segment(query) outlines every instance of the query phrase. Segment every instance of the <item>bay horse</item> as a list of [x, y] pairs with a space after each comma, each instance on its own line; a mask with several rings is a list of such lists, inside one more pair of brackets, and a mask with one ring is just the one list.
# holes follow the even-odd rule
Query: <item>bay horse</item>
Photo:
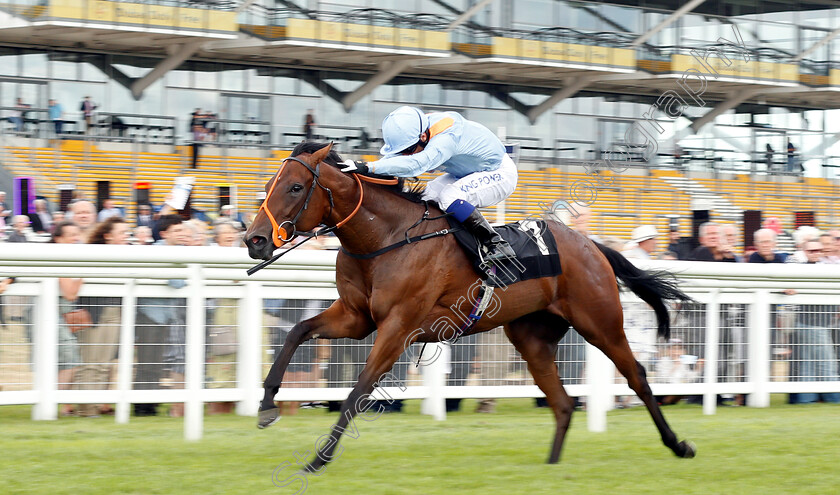
[[[309, 339], [364, 338], [376, 330], [377, 336], [358, 381], [341, 407], [341, 413], [326, 442], [305, 469], [316, 472], [330, 461], [346, 425], [370, 405], [370, 394], [379, 378], [388, 372], [410, 342], [438, 342], [446, 338], [433, 330], [435, 321], [450, 314], [478, 277], [465, 253], [451, 234], [414, 242], [369, 259], [351, 255], [369, 254], [402, 241], [413, 224], [412, 235], [436, 232], [449, 228], [439, 209], [426, 206], [417, 192], [403, 192], [401, 182], [394, 186], [371, 183], [367, 177], [342, 173], [337, 166], [342, 160], [330, 145], [307, 142], [298, 145], [266, 185], [267, 195], [244, 239], [252, 259], [270, 260], [274, 251], [300, 232], [309, 231], [322, 224], [334, 228], [342, 247], [336, 262], [336, 285], [340, 297], [325, 311], [292, 327], [265, 380], [258, 427], [265, 428], [280, 419], [274, 399], [295, 350]], [[665, 445], [680, 457], [691, 458], [696, 454], [692, 442], [679, 441], [667, 423], [648, 385], [644, 368], [634, 358], [625, 335], [617, 278], [656, 311], [660, 337], [670, 334], [670, 322], [665, 300], [689, 300], [665, 274], [639, 270], [619, 253], [594, 242], [555, 221], [546, 222], [558, 246], [562, 275], [521, 281], [497, 292], [501, 306], [493, 315], [482, 318], [467, 334], [484, 332], [503, 325], [508, 338], [527, 363], [529, 371], [544, 394], [557, 422], [547, 463], [557, 463], [575, 404], [561, 383], [555, 360], [557, 344], [571, 326], [612, 360], [649, 411]], [[430, 209], [438, 218], [417, 222], [428, 215]]]

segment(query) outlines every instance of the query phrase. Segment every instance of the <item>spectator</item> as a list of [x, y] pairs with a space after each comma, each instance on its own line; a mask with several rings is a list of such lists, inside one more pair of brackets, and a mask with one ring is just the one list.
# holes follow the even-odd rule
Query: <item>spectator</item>
[[840, 246], [835, 236], [830, 233], [825, 233], [819, 236], [819, 240], [823, 247], [823, 255], [822, 262], [826, 264], [840, 264]]
[[[58, 389], [63, 390], [69, 389], [74, 385], [77, 368], [81, 361], [77, 337], [71, 330], [66, 321], [67, 313], [77, 310], [76, 303], [79, 291], [84, 283], [82, 279], [59, 278], [59, 321], [58, 344]], [[56, 225], [53, 233], [52, 242], [58, 244], [78, 244], [81, 239], [80, 229], [70, 222], [63, 222]], [[75, 410], [69, 403], [62, 406], [62, 414], [66, 416], [75, 414]]]
[[55, 99], [50, 99], [48, 102], [48, 118], [53, 124], [56, 136], [62, 134], [63, 120], [63, 108], [61, 104], [57, 103]]
[[[658, 359], [655, 367], [656, 375], [656, 380], [661, 383], [695, 383], [700, 381], [704, 360], [695, 355], [688, 354], [679, 339], [672, 339], [667, 349], [667, 353]], [[676, 404], [684, 396], [674, 395], [660, 398], [660, 403], [664, 405]]]
[[766, 145], [766, 149], [764, 157], [765, 157], [766, 168], [768, 172], [774, 171], [774, 150], [768, 142]]
[[133, 233], [134, 237], [134, 244], [139, 245], [149, 245], [154, 243], [154, 240], [152, 236], [152, 231], [150, 227], [144, 226], [139, 226], [134, 229]]
[[0, 190], [0, 222], [0, 226], [5, 225], [5, 220], [9, 218], [12, 214], [12, 210], [9, 209], [6, 202], [6, 192]]
[[787, 146], [787, 151], [788, 155], [787, 160], [787, 171], [793, 173], [793, 172], [802, 171], [801, 166], [797, 170], [798, 160], [796, 153], [797, 148], [793, 144], [789, 139]]
[[229, 221], [223, 221], [221, 222], [217, 222], [214, 228], [215, 235], [214, 240], [215, 244], [219, 246], [230, 247], [242, 247], [241, 232], [237, 225]]
[[699, 240], [701, 245], [691, 252], [688, 259], [698, 261], [712, 261], [735, 262], [733, 248], [727, 244], [723, 244], [721, 241], [720, 225], [712, 222], [707, 222], [700, 225], [699, 230]]
[[92, 101], [90, 96], [85, 96], [81, 103], [80, 107], [80, 111], [82, 112], [84, 120], [86, 124], [86, 132], [89, 133], [91, 128], [93, 124], [93, 116], [94, 110], [99, 107]]
[[225, 205], [221, 207], [219, 214], [219, 220], [225, 221], [229, 221], [237, 224], [239, 229], [244, 230], [248, 227], [247, 226], [241, 213], [236, 212], [233, 205]]
[[[185, 331], [185, 300], [181, 298], [139, 298], [137, 302], [136, 327], [137, 367], [135, 389], [153, 389], [164, 387], [180, 389], [184, 387]], [[188, 233], [179, 215], [164, 215], [157, 222], [162, 240], [155, 244], [173, 246], [185, 246], [188, 242]], [[135, 404], [135, 415], [155, 415], [157, 411], [157, 404]], [[183, 403], [172, 404], [170, 415], [174, 417], [183, 416]], [[175, 279], [167, 282], [170, 288], [180, 289], [186, 286], [185, 280]]]
[[622, 252], [626, 258], [630, 259], [651, 260], [651, 255], [656, 249], [658, 232], [654, 226], [650, 225], [644, 225], [638, 227], [633, 230], [631, 238], [631, 243], [627, 246], [631, 249], [626, 249]]
[[65, 212], [61, 211], [57, 211], [53, 213], [52, 212], [52, 216], [53, 226], [54, 226], [61, 222], [65, 221]]
[[[80, 331], [76, 334], [80, 347], [82, 365], [79, 371], [79, 382], [85, 389], [98, 390], [107, 390], [110, 383], [115, 381], [116, 362], [120, 332], [122, 299], [118, 297], [90, 297], [91, 304], [80, 303], [89, 309], [94, 326]], [[96, 226], [92, 232], [88, 244], [128, 245], [128, 225], [122, 217], [112, 216]], [[113, 413], [113, 407], [100, 404], [87, 404], [80, 407], [79, 412], [81, 416], [92, 416]]]
[[743, 257], [735, 253], [735, 248], [738, 244], [738, 230], [736, 226], [732, 224], [726, 224], [721, 227], [723, 245], [731, 247], [731, 252], [736, 262], [742, 262], [744, 261]]
[[26, 230], [30, 223], [29, 217], [25, 215], [15, 215], [12, 220], [13, 231], [8, 237], [6, 242], [15, 243], [29, 242], [26, 235]]
[[30, 105], [24, 103], [22, 98], [17, 98], [15, 107], [12, 114], [8, 120], [15, 125], [16, 132], [22, 132], [24, 129], [25, 115], [26, 111], [30, 108]]
[[148, 204], [142, 204], [138, 206], [138, 212], [136, 224], [139, 227], [148, 227], [150, 230], [153, 226], [154, 221], [152, 213], [152, 207]]
[[[502, 326], [477, 335], [478, 359], [474, 366], [479, 374], [480, 384], [484, 386], [495, 386], [506, 385], [505, 376], [509, 359], [508, 355], [509, 347]], [[477, 413], [495, 413], [496, 399], [492, 398], [478, 399]]]
[[[840, 308], [838, 305], [822, 305], [810, 304], [798, 306], [795, 331], [792, 337], [792, 356], [791, 377], [793, 381], [835, 381], [840, 380], [838, 373], [838, 359], [832, 342], [831, 329], [834, 325]], [[840, 402], [840, 393], [797, 393], [789, 395], [789, 402], [793, 404], [810, 403], [819, 401], [830, 402]], [[823, 246], [818, 240], [811, 240], [804, 243], [802, 247], [807, 257], [806, 264], [820, 264], [823, 253]], [[793, 295], [796, 291], [788, 290], [786, 294]]]
[[[746, 332], [744, 323], [745, 311], [744, 305], [733, 304], [728, 306], [728, 310], [722, 313], [720, 323], [720, 359], [718, 363], [718, 375], [725, 381], [739, 380], [743, 375], [743, 368], [746, 357]], [[701, 245], [691, 253], [688, 260], [714, 262], [735, 262], [734, 248], [725, 239], [721, 240], [721, 230], [718, 224], [711, 222], [707, 222], [700, 225], [699, 230], [699, 240]], [[743, 405], [745, 398], [742, 394], [737, 397], [737, 405]], [[693, 322], [692, 326], [701, 328], [705, 327], [705, 322]], [[687, 304], [686, 308], [693, 312], [694, 304]], [[718, 402], [722, 404], [724, 400], [723, 396], [718, 396]]]
[[[238, 341], [237, 336], [237, 300], [232, 298], [210, 299], [208, 303], [207, 367], [208, 388], [223, 388], [236, 386], [236, 353]], [[215, 229], [215, 244], [222, 247], [237, 247], [241, 245], [238, 231], [232, 223], [223, 223], [217, 225]], [[235, 402], [217, 402], [208, 404], [208, 410], [210, 414], [221, 414], [233, 412]]]
[[31, 217], [32, 230], [37, 233], [48, 233], [52, 231], [53, 223], [52, 215], [49, 213], [46, 200], [42, 199], [36, 199], [34, 203], [36, 211]]
[[669, 243], [666, 251], [673, 252], [677, 259], [683, 260], [688, 258], [690, 252], [689, 247], [685, 242], [681, 242], [681, 239], [678, 225], [672, 225], [669, 229]]
[[309, 141], [313, 139], [314, 135], [314, 128], [316, 124], [314, 116], [314, 110], [308, 109], [306, 114], [303, 128], [304, 140]]
[[187, 241], [186, 245], [191, 246], [207, 246], [207, 224], [199, 220], [191, 219], [191, 220], [184, 222], [184, 226], [187, 230]]
[[803, 247], [807, 242], [818, 239], [820, 235], [820, 231], [816, 228], [812, 226], [801, 226], [793, 232], [793, 237], [797, 250], [785, 260], [789, 263], [808, 263], [808, 258], [803, 248]]
[[787, 254], [776, 252], [777, 237], [775, 231], [766, 228], [762, 228], [754, 233], [754, 242], [757, 249], [748, 259], [748, 263], [784, 263], [787, 257]]
[[205, 133], [201, 140], [207, 140], [213, 142], [217, 141], [217, 125], [218, 115], [210, 111], [206, 111], [201, 116], [200, 123]]
[[194, 112], [191, 114], [190, 125], [190, 132], [192, 133], [193, 141], [191, 145], [192, 155], [191, 168], [197, 168], [197, 162], [199, 154], [200, 141], [204, 139], [206, 130], [202, 122], [203, 115], [200, 108], [196, 108]]
[[80, 200], [73, 203], [70, 207], [70, 220], [79, 227], [81, 231], [82, 239], [86, 241], [95, 224], [96, 216], [95, 208], [92, 202], [85, 200]]
[[[657, 326], [654, 314], [645, 303], [637, 302], [627, 302], [623, 304], [625, 319], [625, 334], [634, 356], [642, 365], [649, 369], [652, 358], [656, 350]], [[643, 225], [634, 229], [632, 233], [632, 239], [628, 246], [631, 248], [621, 253], [629, 259], [642, 260], [652, 260], [651, 254], [656, 250], [658, 232], [653, 225]], [[618, 408], [642, 403], [634, 397], [626, 396], [617, 398]]]
[[97, 217], [97, 221], [101, 223], [111, 217], [116, 216], [122, 217], [122, 211], [115, 204], [113, 199], [108, 198], [103, 200], [102, 208]]

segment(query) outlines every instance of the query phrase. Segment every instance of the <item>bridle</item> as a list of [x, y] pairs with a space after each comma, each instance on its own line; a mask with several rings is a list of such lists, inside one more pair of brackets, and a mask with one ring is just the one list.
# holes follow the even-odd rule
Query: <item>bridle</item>
[[[331, 190], [319, 182], [321, 161], [314, 169], [310, 164], [296, 157], [287, 157], [283, 161], [265, 198], [258, 211], [264, 211], [272, 225], [272, 243], [278, 248], [294, 239], [298, 235], [296, 223], [308, 206], [316, 186], [326, 191], [330, 204], [330, 212], [325, 216], [329, 217], [334, 207], [334, 202]], [[299, 163], [312, 173], [314, 178], [301, 209], [296, 214], [292, 220], [286, 220], [278, 224], [276, 219], [267, 206], [276, 185], [288, 161], [293, 161]], [[362, 180], [378, 184], [393, 185], [398, 183], [398, 179], [381, 179], [363, 176], [353, 172], [353, 176], [358, 184], [360, 193], [358, 203], [352, 212], [344, 219], [332, 227], [326, 226], [314, 233], [315, 237], [329, 233], [341, 227], [354, 217], [360, 209], [364, 196], [364, 190], [361, 183]], [[285, 227], [286, 223], [291, 227], [291, 234]]]

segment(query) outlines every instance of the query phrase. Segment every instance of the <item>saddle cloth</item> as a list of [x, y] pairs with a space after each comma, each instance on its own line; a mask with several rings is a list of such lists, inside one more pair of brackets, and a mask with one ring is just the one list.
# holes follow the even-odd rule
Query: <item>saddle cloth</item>
[[[475, 237], [465, 229], [458, 230], [453, 234], [472, 262], [475, 269], [487, 285], [494, 287], [505, 287], [511, 284], [530, 279], [555, 276], [562, 273], [556, 242], [545, 221], [525, 220], [494, 228], [511, 246], [517, 255], [517, 259], [491, 263], [482, 261], [486, 251]], [[452, 228], [461, 227], [460, 223], [449, 215], [447, 219]]]

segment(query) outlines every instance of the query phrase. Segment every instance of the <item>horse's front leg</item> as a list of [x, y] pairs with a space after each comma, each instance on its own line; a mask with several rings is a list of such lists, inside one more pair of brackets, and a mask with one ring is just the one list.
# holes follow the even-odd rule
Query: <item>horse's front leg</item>
[[351, 309], [339, 298], [331, 306], [321, 313], [309, 319], [296, 324], [290, 331], [280, 353], [275, 359], [264, 382], [265, 393], [260, 408], [258, 428], [266, 428], [279, 421], [279, 411], [274, 402], [274, 397], [279, 390], [286, 370], [296, 349], [303, 343], [314, 338], [335, 339], [344, 338], [362, 339], [374, 331], [374, 327], [368, 316], [358, 311]]
[[371, 397], [375, 386], [382, 386], [387, 379], [389, 386], [402, 385], [389, 378], [391, 368], [410, 342], [405, 342], [410, 333], [402, 329], [410, 327], [405, 322], [401, 322], [398, 327], [383, 325], [379, 330], [376, 340], [357, 383], [347, 398], [343, 403], [338, 421], [334, 425], [326, 442], [320, 442], [316, 457], [304, 469], [310, 472], [316, 472], [329, 462], [340, 456], [341, 452], [335, 453], [340, 438], [345, 429], [350, 434], [358, 434], [354, 418], [358, 415], [366, 421], [374, 421], [383, 411], [382, 405], [372, 408], [378, 398]]

